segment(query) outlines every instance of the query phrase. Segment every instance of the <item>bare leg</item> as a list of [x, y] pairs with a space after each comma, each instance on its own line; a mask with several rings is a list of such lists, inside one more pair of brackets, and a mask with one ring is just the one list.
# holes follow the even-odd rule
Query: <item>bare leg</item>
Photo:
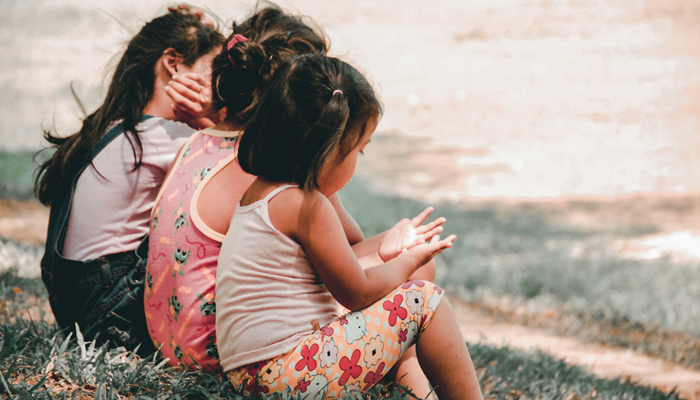
[[466, 399], [473, 400], [484, 400], [481, 392], [473, 363], [466, 345], [455, 318], [450, 304], [447, 298], [443, 298], [434, 313], [429, 325], [419, 337], [416, 347], [418, 359], [423, 370], [434, 387], [440, 400]]
[[409, 388], [415, 396], [421, 399], [432, 400], [432, 396], [428, 397], [431, 389], [427, 379], [421, 368], [416, 355], [416, 346], [414, 345], [408, 349], [390, 371], [388, 375], [393, 382], [398, 383]]
[[[416, 355], [416, 346], [413, 346], [408, 350], [404, 354], [389, 372], [392, 376], [392, 380], [397, 383], [401, 379], [401, 384], [408, 387], [417, 397], [422, 399], [431, 400], [433, 396], [427, 397], [431, 390], [426, 376], [422, 370]], [[435, 278], [436, 270], [435, 262], [432, 260], [414, 272], [409, 278], [409, 280], [421, 280], [433, 282]]]

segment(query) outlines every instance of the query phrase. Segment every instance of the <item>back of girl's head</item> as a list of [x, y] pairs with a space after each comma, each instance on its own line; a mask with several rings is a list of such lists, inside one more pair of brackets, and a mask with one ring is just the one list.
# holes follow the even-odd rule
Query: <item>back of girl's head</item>
[[298, 57], [279, 67], [264, 93], [259, 104], [246, 127], [239, 147], [238, 160], [243, 170], [273, 182], [286, 182], [298, 184], [303, 190], [310, 191], [317, 187], [320, 172], [338, 150], [339, 161], [345, 158], [362, 140], [368, 123], [378, 118], [382, 112], [381, 105], [368, 81], [354, 68], [341, 60], [320, 54], [309, 54]]
[[104, 133], [110, 123], [116, 120], [122, 120], [124, 130], [131, 144], [136, 161], [135, 168], [140, 167], [142, 148], [141, 140], [136, 130], [136, 126], [140, 121], [144, 109], [152, 97], [156, 79], [155, 72], [156, 64], [168, 49], [172, 49], [185, 65], [191, 66], [201, 57], [220, 47], [225, 39], [214, 27], [205, 24], [196, 16], [184, 12], [172, 10], [168, 14], [158, 17], [147, 23], [130, 41], [116, 68], [103, 103], [97, 110], [86, 118], [80, 131], [68, 137], [61, 137], [45, 130], [44, 137], [56, 150], [53, 156], [40, 166], [35, 184], [35, 193], [43, 204], [48, 205], [66, 192], [69, 180], [90, 153], [90, 150]]
[[226, 40], [227, 45], [235, 35], [241, 35], [248, 40], [236, 42], [230, 49], [225, 45], [222, 52], [212, 62], [212, 85], [214, 104], [220, 108], [227, 107], [226, 120], [244, 125], [261, 97], [263, 88], [279, 65], [297, 56], [308, 53], [327, 52], [327, 45], [325, 39], [302, 21], [300, 17], [287, 14], [275, 6], [269, 6], [260, 10], [241, 24], [233, 24], [232, 34]]

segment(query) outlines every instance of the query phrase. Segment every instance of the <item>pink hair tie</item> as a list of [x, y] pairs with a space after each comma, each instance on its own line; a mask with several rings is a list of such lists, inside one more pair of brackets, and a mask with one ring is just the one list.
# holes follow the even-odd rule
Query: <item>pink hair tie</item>
[[[228, 42], [227, 47], [227, 51], [230, 51], [236, 44], [240, 42], [244, 42], [248, 40], [246, 37], [240, 34], [234, 34], [231, 40]], [[235, 68], [235, 63], [229, 54], [228, 56], [230, 60], [233, 67]]]
[[332, 97], [333, 96], [338, 93], [340, 94], [344, 94], [343, 93], [341, 90], [337, 89], [332, 93]]

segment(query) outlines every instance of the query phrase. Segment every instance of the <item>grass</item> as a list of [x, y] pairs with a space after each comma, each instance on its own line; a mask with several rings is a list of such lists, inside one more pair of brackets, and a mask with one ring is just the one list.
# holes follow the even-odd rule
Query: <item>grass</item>
[[[36, 151], [28, 151], [10, 152], [0, 149], [0, 192], [2, 197], [6, 199], [29, 199], [33, 198], [33, 187], [34, 173], [36, 165], [33, 159]], [[42, 152], [37, 158], [36, 162], [43, 162], [48, 155], [48, 152]]]
[[[461, 206], [438, 204], [434, 216], [447, 216], [446, 232], [459, 235], [454, 247], [439, 256], [437, 282], [450, 289], [450, 293], [492, 312], [524, 323], [551, 327], [560, 332], [639, 349], [700, 369], [700, 304], [696, 300], [700, 294], [699, 263], [674, 264], [668, 259], [641, 261], [622, 259], [611, 246], [615, 241], [658, 232], [658, 227], [651, 224], [582, 227], [568, 223], [562, 215], [570, 211], [534, 204], [475, 203]], [[40, 280], [19, 278], [14, 272], [6, 271], [0, 277], [0, 391], [2, 398], [242, 398], [226, 380], [219, 377], [163, 368], [157, 359], [140, 359], [117, 349], [95, 348], [77, 338], [66, 339], [56, 327], [48, 323], [40, 305], [46, 303], [46, 293]], [[675, 393], [667, 394], [618, 381], [600, 380], [582, 370], [537, 352], [527, 353], [478, 345], [470, 346], [486, 397], [501, 399], [522, 398], [676, 398]], [[414, 216], [427, 205], [415, 201], [372, 194], [361, 180], [355, 179], [341, 193], [345, 206], [358, 221], [368, 236], [383, 231], [402, 218]], [[0, 186], [3, 197], [30, 198], [33, 165], [30, 152], [16, 153], [0, 152]], [[368, 394], [376, 398], [398, 395], [398, 391], [385, 390]], [[580, 202], [578, 210], [598, 206], [592, 203]], [[17, 315], [32, 315], [32, 321]]]
[[[485, 202], [463, 205], [436, 204], [434, 216], [446, 216], [445, 233], [458, 235], [454, 247], [439, 256], [437, 282], [464, 301], [482, 304], [486, 309], [504, 311], [511, 314], [517, 309], [526, 319], [545, 314], [551, 317], [536, 319], [543, 325], [553, 327], [560, 332], [637, 349], [700, 369], [700, 304], [696, 300], [700, 295], [700, 262], [673, 263], [667, 258], [641, 261], [623, 258], [612, 245], [617, 241], [657, 233], [659, 228], [652, 224], [599, 224], [583, 227], [566, 222], [566, 213], [599, 206], [596, 202], [581, 202], [559, 209], [546, 204], [512, 204]], [[344, 204], [369, 236], [383, 231], [402, 218], [415, 216], [428, 205], [416, 201], [372, 194], [362, 180], [355, 179], [340, 193]]]
[[[46, 301], [47, 295], [39, 279], [18, 278], [11, 270], [0, 276], [0, 385], [0, 397], [4, 399], [210, 399], [250, 399], [238, 391], [224, 377], [196, 372], [186, 372], [164, 367], [164, 363], [156, 357], [141, 358], [120, 348], [96, 347], [94, 342], [85, 342], [80, 334], [66, 337], [57, 327], [40, 318], [32, 320], [27, 317], [30, 308]], [[470, 350], [486, 399], [619, 399], [678, 399], [675, 393], [666, 394], [654, 389], [616, 380], [601, 379], [537, 351], [527, 352], [470, 343]], [[411, 394], [401, 394], [396, 388], [378, 387], [365, 394], [364, 399], [415, 399]], [[279, 399], [302, 399], [285, 393]]]

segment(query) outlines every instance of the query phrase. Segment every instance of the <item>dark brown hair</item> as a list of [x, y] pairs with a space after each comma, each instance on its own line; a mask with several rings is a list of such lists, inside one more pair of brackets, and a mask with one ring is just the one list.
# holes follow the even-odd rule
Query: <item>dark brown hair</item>
[[142, 158], [142, 144], [136, 126], [140, 121], [145, 108], [153, 93], [155, 82], [155, 65], [168, 48], [173, 48], [186, 66], [191, 66], [200, 58], [223, 44], [223, 37], [214, 27], [202, 24], [197, 16], [177, 11], [172, 12], [148, 22], [129, 43], [115, 70], [104, 102], [97, 110], [85, 118], [79, 132], [67, 137], [62, 137], [52, 134], [50, 130], [44, 131], [44, 137], [56, 150], [50, 159], [40, 165], [34, 187], [35, 195], [43, 204], [48, 206], [65, 194], [79, 168], [90, 155], [91, 149], [105, 132], [111, 122], [122, 119], [125, 134], [130, 142], [135, 160], [134, 170], [140, 167]]
[[241, 139], [238, 156], [239, 163], [244, 171], [273, 182], [297, 183], [303, 190], [310, 191], [317, 187], [319, 173], [339, 147], [341, 160], [363, 139], [368, 122], [380, 116], [382, 112], [381, 105], [368, 81], [356, 69], [339, 59], [327, 57], [321, 54], [301, 56], [279, 67], [245, 129], [245, 133]]
[[[220, 108], [227, 107], [226, 120], [241, 125], [245, 123], [260, 99], [265, 86], [279, 65], [292, 58], [303, 54], [320, 52], [325, 53], [328, 48], [323, 36], [304, 23], [300, 17], [287, 14], [273, 4], [260, 10], [240, 24], [233, 23], [231, 35], [227, 39], [222, 52], [212, 61], [212, 88], [214, 105]], [[248, 40], [239, 42], [227, 51], [227, 44], [235, 34], [242, 35]]]

